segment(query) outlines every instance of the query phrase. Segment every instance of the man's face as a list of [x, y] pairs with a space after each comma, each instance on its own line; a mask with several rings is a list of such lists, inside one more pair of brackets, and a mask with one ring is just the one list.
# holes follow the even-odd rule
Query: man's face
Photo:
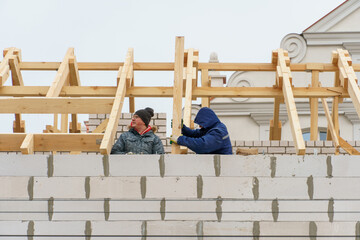
[[142, 120], [138, 115], [133, 115], [132, 120], [132, 127], [137, 128], [135, 127], [140, 127], [145, 126], [145, 124]]

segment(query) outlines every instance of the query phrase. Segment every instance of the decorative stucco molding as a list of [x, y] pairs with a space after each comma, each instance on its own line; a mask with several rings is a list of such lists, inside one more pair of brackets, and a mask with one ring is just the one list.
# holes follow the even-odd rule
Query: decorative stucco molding
[[291, 62], [295, 63], [299, 63], [304, 57], [306, 53], [307, 47], [307, 45], [305, 40], [301, 35], [294, 33], [293, 33], [286, 35], [282, 40], [280, 46], [284, 49], [288, 51]]

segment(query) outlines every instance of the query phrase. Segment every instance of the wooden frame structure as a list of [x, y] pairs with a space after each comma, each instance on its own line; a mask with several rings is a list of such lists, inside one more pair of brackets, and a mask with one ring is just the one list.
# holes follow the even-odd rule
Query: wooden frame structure
[[[274, 116], [270, 123], [270, 140], [281, 140], [281, 123], [279, 119], [279, 108], [281, 103], [285, 103], [291, 127], [296, 153], [300, 155], [305, 154], [305, 147], [295, 103], [295, 98], [309, 98], [311, 113], [311, 140], [316, 140], [318, 107], [318, 97], [322, 100], [328, 123], [328, 138], [332, 139], [336, 148], [342, 147], [350, 154], [359, 154], [339, 136], [338, 109], [338, 103], [344, 98], [351, 98], [360, 117], [360, 93], [355, 72], [360, 70], [360, 64], [352, 64], [351, 59], [348, 52], [340, 49], [332, 53], [332, 63], [322, 63], [292, 64], [286, 51], [282, 49], [278, 49], [272, 52], [272, 63], [199, 63], [199, 51], [192, 49], [184, 49], [184, 37], [176, 37], [175, 52], [175, 61], [162, 63], [140, 62], [134, 62], [134, 50], [129, 48], [124, 62], [77, 62], [73, 48], [69, 48], [62, 62], [23, 62], [21, 58], [21, 50], [16, 48], [5, 49], [0, 66], [0, 113], [10, 113], [15, 114], [13, 133], [0, 133], [0, 151], [20, 151], [25, 154], [30, 154], [36, 151], [70, 151], [74, 152], [89, 151], [100, 152], [105, 155], [110, 153], [125, 97], [129, 97], [130, 111], [134, 112], [135, 97], [164, 97], [173, 99], [173, 120], [172, 133], [177, 135], [181, 134], [182, 101], [185, 97], [183, 121], [186, 125], [190, 125], [192, 100], [201, 97], [203, 106], [209, 106], [209, 97], [218, 97], [274, 98]], [[276, 73], [275, 85], [271, 87], [210, 87], [209, 71], [271, 71]], [[134, 85], [134, 71], [174, 71], [174, 87], [143, 87]], [[117, 71], [118, 86], [81, 86], [79, 75], [80, 70]], [[25, 124], [20, 115], [28, 113], [45, 114], [54, 114], [54, 126], [47, 126], [43, 133], [25, 133]], [[21, 71], [39, 70], [58, 71], [51, 86], [24, 86]], [[77, 121], [77, 114], [106, 113], [111, 116], [92, 133], [80, 133], [80, 125]], [[312, 85], [308, 87], [293, 87], [292, 82], [292, 72], [303, 72], [312, 71]], [[319, 72], [336, 72], [334, 87], [321, 87], [319, 80]], [[172, 153], [184, 153], [187, 149], [181, 149], [178, 145], [172, 144]], [[331, 114], [325, 98], [333, 98], [333, 109]], [[10, 76], [11, 72], [12, 86], [3, 86]], [[57, 126], [58, 123], [57, 114], [62, 114], [60, 130]], [[197, 86], [199, 71], [201, 75], [201, 86]], [[68, 114], [71, 114], [72, 121], [68, 123]]]

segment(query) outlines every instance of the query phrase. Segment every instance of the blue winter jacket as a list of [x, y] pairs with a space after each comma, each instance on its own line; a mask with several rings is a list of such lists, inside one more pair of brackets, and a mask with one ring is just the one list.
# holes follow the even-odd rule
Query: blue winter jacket
[[219, 119], [212, 109], [205, 107], [200, 109], [194, 121], [194, 122], [203, 127], [200, 129], [193, 130], [183, 125], [182, 132], [183, 136], [178, 137], [177, 143], [187, 147], [193, 151], [198, 154], [232, 154], [232, 148], [230, 138], [226, 127]]

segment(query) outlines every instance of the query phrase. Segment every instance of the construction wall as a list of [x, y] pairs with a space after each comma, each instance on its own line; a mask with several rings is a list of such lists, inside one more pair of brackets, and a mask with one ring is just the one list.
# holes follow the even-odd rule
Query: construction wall
[[4, 155], [0, 156], [0, 239], [158, 239], [324, 239], [360, 239], [360, 190], [360, 158], [355, 156], [263, 156], [175, 155], [118, 155], [109, 157], [97, 155]]

